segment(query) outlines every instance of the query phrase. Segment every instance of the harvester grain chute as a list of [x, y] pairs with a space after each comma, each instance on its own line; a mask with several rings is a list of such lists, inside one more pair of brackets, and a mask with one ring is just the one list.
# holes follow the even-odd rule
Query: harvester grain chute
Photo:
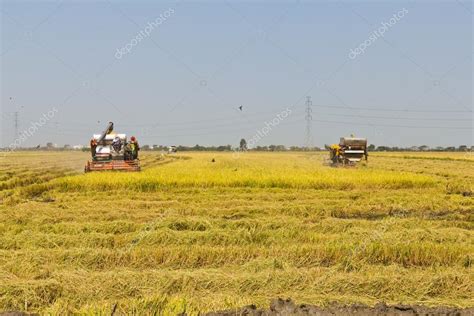
[[347, 165], [349, 166], [354, 165], [359, 162], [363, 159], [368, 160], [367, 139], [363, 138], [349, 137], [341, 137], [339, 144], [325, 145], [326, 149], [328, 150], [330, 155], [330, 159], [333, 165]]
[[140, 171], [141, 169], [138, 154], [139, 146], [132, 136], [132, 141], [128, 142], [125, 134], [114, 133], [114, 125], [111, 121], [102, 133], [93, 135], [91, 142], [91, 150], [92, 160], [87, 162], [85, 168], [85, 172], [114, 170], [119, 171]]

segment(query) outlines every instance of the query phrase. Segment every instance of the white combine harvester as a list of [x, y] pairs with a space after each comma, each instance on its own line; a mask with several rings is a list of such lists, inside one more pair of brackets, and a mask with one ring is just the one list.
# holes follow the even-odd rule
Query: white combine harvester
[[121, 171], [141, 171], [140, 164], [136, 152], [133, 151], [133, 146], [127, 141], [127, 137], [125, 134], [115, 133], [113, 130], [113, 124], [111, 121], [103, 133], [93, 135], [91, 142], [92, 161], [88, 161], [85, 167], [85, 172], [114, 170]]

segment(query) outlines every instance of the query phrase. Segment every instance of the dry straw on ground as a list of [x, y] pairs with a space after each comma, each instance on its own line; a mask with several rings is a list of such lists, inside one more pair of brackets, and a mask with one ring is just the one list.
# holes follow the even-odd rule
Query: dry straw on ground
[[265, 306], [274, 297], [291, 297], [297, 302], [322, 305], [331, 302], [374, 304], [378, 302], [473, 307], [474, 285], [474, 223], [474, 159], [460, 153], [392, 153], [371, 155], [369, 164], [353, 169], [331, 168], [322, 164], [321, 153], [245, 153], [235, 160], [231, 153], [186, 153], [163, 158], [160, 154], [148, 153], [143, 154], [143, 172], [138, 174], [114, 173], [85, 175], [80, 172], [88, 155], [81, 153], [29, 153], [15, 152], [2, 160], [0, 178], [0, 310], [22, 310], [58, 314], [69, 312], [108, 314], [115, 305], [117, 312], [141, 314], [154, 309], [166, 314], [186, 311], [190, 314], [241, 307], [250, 304]]

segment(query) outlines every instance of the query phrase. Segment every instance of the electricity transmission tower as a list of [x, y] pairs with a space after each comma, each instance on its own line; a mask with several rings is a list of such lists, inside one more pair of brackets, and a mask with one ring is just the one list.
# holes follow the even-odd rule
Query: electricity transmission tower
[[[20, 135], [20, 130], [19, 132], [20, 126], [20, 112], [23, 108], [23, 106], [19, 106], [21, 107], [17, 107], [17, 110], [9, 114], [13, 114], [14, 128], [13, 143], [17, 140]], [[10, 101], [15, 108], [15, 101], [12, 96], [11, 98], [10, 96]]]
[[313, 144], [312, 130], [311, 132], [312, 122], [312, 104], [311, 97], [307, 95], [306, 100], [306, 108], [305, 112], [306, 112], [305, 118], [306, 122], [306, 127], [305, 146], [308, 151], [312, 146]]

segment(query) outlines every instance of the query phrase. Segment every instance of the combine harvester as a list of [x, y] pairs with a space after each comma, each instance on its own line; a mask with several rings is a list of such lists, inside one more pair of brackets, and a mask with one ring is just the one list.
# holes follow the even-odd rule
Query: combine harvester
[[137, 152], [139, 149], [137, 143], [127, 142], [127, 136], [124, 134], [118, 134], [113, 131], [114, 126], [113, 122], [110, 122], [105, 130], [100, 134], [95, 134], [91, 141], [91, 147], [92, 161], [88, 161], [85, 167], [85, 172], [102, 171], [141, 171], [140, 163]]
[[325, 147], [329, 152], [331, 161], [333, 166], [355, 166], [359, 162], [365, 157], [365, 161], [368, 161], [367, 139], [363, 138], [357, 138], [350, 136], [352, 137], [341, 137], [339, 144], [326, 145]]

